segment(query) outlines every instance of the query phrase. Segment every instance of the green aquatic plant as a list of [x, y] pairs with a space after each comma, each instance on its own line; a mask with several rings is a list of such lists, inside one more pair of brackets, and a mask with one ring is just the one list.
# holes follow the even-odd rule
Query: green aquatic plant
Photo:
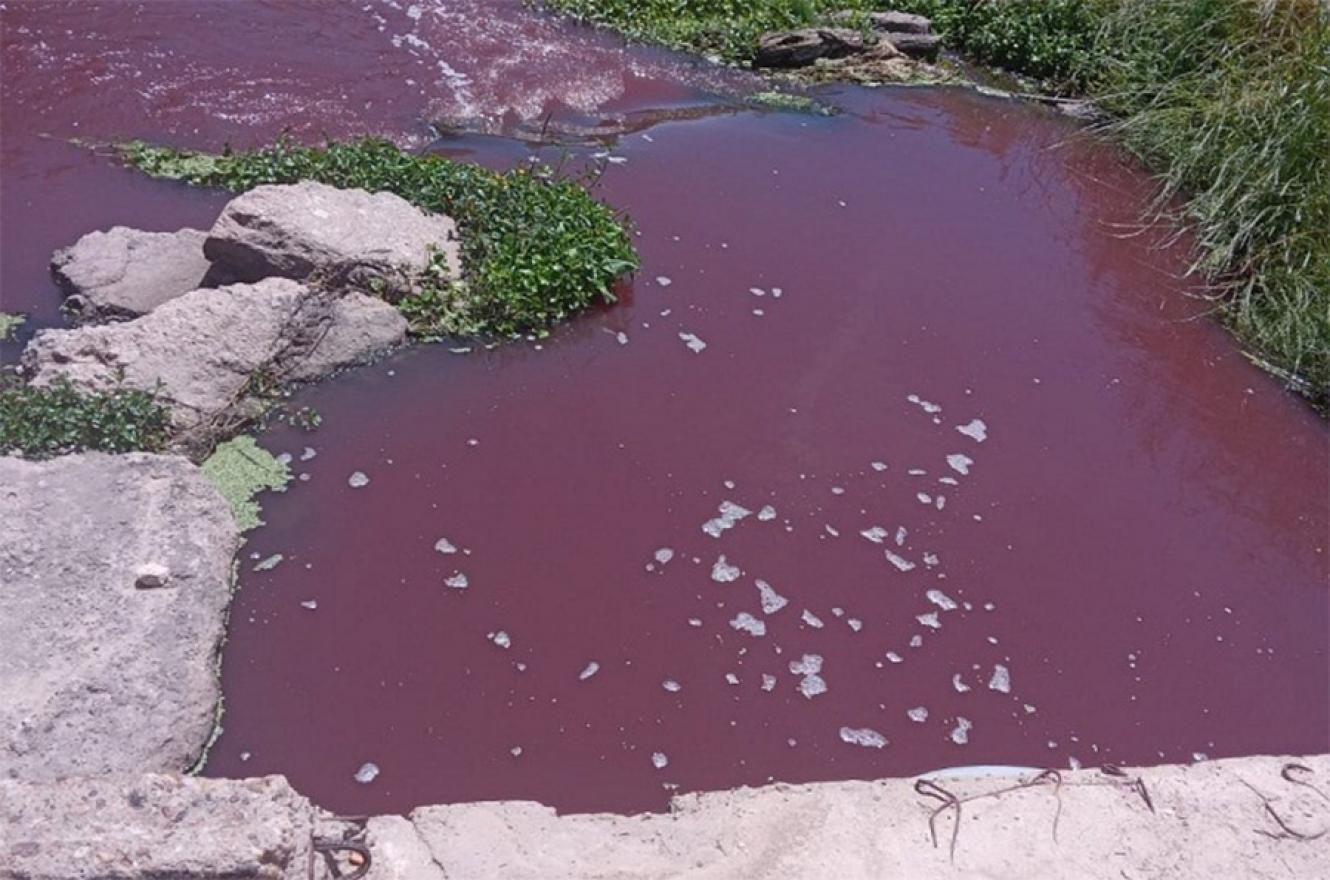
[[165, 447], [169, 433], [169, 414], [154, 394], [126, 387], [117, 387], [102, 391], [82, 391], [65, 379], [41, 386], [26, 384], [10, 372], [0, 372], [0, 454], [14, 454], [38, 459], [82, 451], [99, 451], [117, 453], [160, 450]]
[[261, 149], [206, 155], [136, 141], [119, 147], [126, 163], [153, 176], [242, 192], [258, 185], [312, 180], [339, 187], [393, 192], [427, 211], [449, 214], [459, 225], [464, 280], [460, 285], [429, 272], [421, 280], [426, 296], [403, 307], [417, 331], [427, 335], [460, 334], [515, 335], [542, 331], [597, 301], [614, 302], [613, 283], [640, 264], [624, 217], [593, 197], [583, 180], [565, 177], [542, 165], [526, 164], [504, 173], [438, 156], [408, 153], [383, 139], [367, 139], [351, 143], [331, 142], [322, 147], [304, 147], [285, 141]]
[[837, 109], [807, 96], [772, 90], [759, 92], [748, 97], [747, 102], [754, 107], [823, 116], [831, 116], [837, 113]]
[[15, 314], [0, 312], [0, 341], [8, 340], [26, 320], [26, 317], [20, 314]]
[[289, 467], [266, 450], [259, 447], [252, 435], [241, 435], [219, 445], [201, 465], [202, 471], [231, 505], [236, 524], [242, 532], [264, 525], [261, 517], [261, 506], [255, 497], [263, 490], [283, 490], [291, 478]]

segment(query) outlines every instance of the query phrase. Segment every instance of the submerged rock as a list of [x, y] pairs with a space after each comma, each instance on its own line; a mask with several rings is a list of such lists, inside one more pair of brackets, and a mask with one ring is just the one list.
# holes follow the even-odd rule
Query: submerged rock
[[254, 284], [238, 284], [216, 289], [198, 289], [165, 303], [147, 315], [125, 323], [39, 332], [24, 353], [24, 363], [35, 384], [48, 384], [63, 377], [83, 389], [106, 389], [120, 383], [157, 394], [169, 410], [176, 432], [208, 431], [221, 422], [241, 420], [247, 414], [246, 397], [257, 378], [267, 383], [315, 379], [403, 342], [407, 323], [392, 305], [360, 293], [316, 293], [294, 281], [273, 277]]
[[0, 457], [0, 692], [0, 778], [39, 781], [66, 776], [153, 771], [185, 771], [197, 761], [212, 731], [220, 691], [213, 664], [222, 640], [238, 534], [229, 505], [196, 466], [177, 456], [82, 454], [36, 462]]
[[73, 319], [83, 322], [130, 319], [146, 314], [165, 302], [201, 287], [210, 267], [202, 249], [207, 234], [199, 230], [183, 229], [176, 232], [149, 232], [117, 226], [107, 230], [88, 233], [71, 246], [55, 252], [51, 262], [52, 273], [66, 295], [65, 309]]
[[431, 248], [443, 253], [454, 278], [461, 275], [460, 251], [452, 218], [428, 214], [393, 193], [338, 188], [308, 181], [295, 184], [258, 186], [230, 201], [211, 229], [202, 250], [217, 269], [236, 281], [251, 282], [274, 276], [303, 280], [317, 272], [345, 266], [358, 266], [411, 276], [428, 268]]

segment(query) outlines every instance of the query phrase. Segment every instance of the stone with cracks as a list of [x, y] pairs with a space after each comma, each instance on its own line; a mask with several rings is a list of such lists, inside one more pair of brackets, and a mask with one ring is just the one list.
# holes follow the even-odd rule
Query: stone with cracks
[[[232, 560], [239, 536], [229, 505], [197, 468], [181, 457], [138, 454], [115, 456], [88, 452], [35, 463], [11, 457], [0, 458], [0, 779], [45, 780], [64, 776], [187, 770], [198, 760], [213, 729], [220, 691], [215, 666], [231, 591]], [[165, 578], [163, 587], [144, 589], [139, 582], [146, 567]]]
[[853, 25], [862, 19], [874, 31], [902, 33], [927, 34], [932, 33], [931, 20], [921, 15], [897, 11], [868, 12], [863, 13], [852, 10], [843, 10], [828, 15], [827, 20], [840, 25]]
[[203, 251], [205, 232], [186, 228], [175, 232], [149, 232], [117, 226], [108, 230], [91, 232], [69, 247], [55, 252], [51, 262], [52, 273], [66, 295], [65, 309], [73, 319], [83, 322], [130, 319], [146, 314], [165, 302], [201, 287], [210, 267]]
[[359, 293], [316, 292], [290, 279], [272, 278], [255, 283], [197, 290], [165, 303], [147, 315], [126, 323], [39, 332], [24, 353], [24, 365], [37, 385], [65, 378], [83, 389], [113, 388], [121, 379], [128, 386], [157, 393], [170, 410], [173, 426], [181, 434], [203, 430], [246, 412], [244, 397], [253, 376], [272, 382], [312, 380], [404, 342], [407, 321], [387, 302]]
[[164, 775], [145, 775], [116, 778], [80, 778], [46, 786], [0, 779], [0, 877], [28, 880], [125, 880], [147, 878], [178, 880], [309, 880], [312, 836], [315, 830], [315, 810], [279, 776], [228, 782]]
[[461, 277], [460, 251], [453, 219], [443, 215], [425, 213], [397, 195], [387, 192], [370, 193], [359, 189], [342, 189], [308, 181], [295, 184], [257, 186], [228, 203], [208, 234], [203, 251], [219, 272], [234, 280], [251, 282], [274, 276], [302, 280], [319, 271], [340, 271], [344, 267], [369, 267], [371, 275], [409, 277], [429, 267], [431, 247], [444, 254], [453, 277]]
[[806, 66], [821, 58], [841, 58], [864, 50], [865, 44], [863, 36], [859, 31], [847, 28], [808, 28], [763, 34], [759, 40], [759, 45], [753, 62], [756, 67], [776, 67], [785, 68]]
[[889, 42], [899, 51], [910, 58], [931, 62], [936, 61], [940, 50], [941, 42], [941, 37], [935, 34], [898, 32], [884, 32], [882, 36], [883, 40]]

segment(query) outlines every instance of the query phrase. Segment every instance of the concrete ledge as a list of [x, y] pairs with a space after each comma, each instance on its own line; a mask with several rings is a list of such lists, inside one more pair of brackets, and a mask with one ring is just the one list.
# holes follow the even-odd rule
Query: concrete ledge
[[[312, 837], [365, 843], [373, 857], [367, 880], [614, 878], [618, 880], [778, 878], [936, 878], [944, 880], [1007, 878], [1330, 878], [1330, 755], [1299, 758], [1260, 757], [1127, 770], [1116, 776], [1093, 770], [1038, 776], [944, 778], [938, 784], [962, 802], [959, 815], [953, 806], [936, 815], [937, 844], [930, 835], [929, 816], [946, 801], [919, 794], [912, 779], [774, 786], [682, 796], [669, 814], [559, 816], [551, 809], [532, 802], [499, 802], [423, 807], [408, 817], [374, 817], [362, 829], [321, 814], [278, 777], [237, 781], [160, 776], [44, 783], [0, 782], [0, 879], [49, 880], [56, 878], [310, 878], [334, 876], [312, 851]], [[355, 867], [345, 852], [338, 857], [345, 872]]]

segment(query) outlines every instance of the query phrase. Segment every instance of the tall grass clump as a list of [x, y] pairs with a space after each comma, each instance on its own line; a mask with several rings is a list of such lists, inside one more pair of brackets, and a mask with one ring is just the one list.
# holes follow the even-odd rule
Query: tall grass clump
[[1159, 174], [1162, 185], [1156, 208], [1193, 229], [1198, 247], [1193, 269], [1211, 283], [1222, 315], [1263, 364], [1324, 405], [1330, 385], [1330, 12], [1316, 0], [1119, 0], [1097, 36], [1095, 69], [1088, 76], [1088, 90], [1115, 119], [1107, 129]]
[[138, 142], [120, 146], [125, 162], [151, 175], [240, 192], [261, 185], [311, 180], [338, 187], [392, 192], [427, 211], [447, 214], [457, 222], [461, 245], [464, 282], [450, 285], [438, 270], [424, 275], [422, 294], [398, 304], [422, 336], [450, 333], [506, 336], [541, 331], [596, 301], [614, 301], [612, 286], [618, 277], [637, 268], [639, 261], [623, 219], [611, 208], [595, 199], [581, 181], [562, 177], [543, 166], [526, 165], [504, 173], [438, 156], [407, 153], [384, 139], [367, 139], [351, 143], [330, 142], [323, 147], [304, 147], [285, 141], [257, 150], [202, 154]]

